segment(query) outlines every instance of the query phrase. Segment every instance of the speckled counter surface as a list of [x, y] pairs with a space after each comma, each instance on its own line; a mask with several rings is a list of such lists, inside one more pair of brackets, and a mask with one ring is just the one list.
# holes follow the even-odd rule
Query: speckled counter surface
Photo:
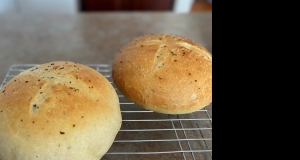
[[[99, 13], [91, 13], [71, 15], [0, 15], [0, 81], [2, 82], [9, 68], [13, 64], [38, 64], [52, 61], [63, 60], [72, 61], [84, 64], [111, 64], [116, 53], [127, 43], [131, 40], [144, 34], [159, 33], [175, 34], [189, 38], [203, 45], [208, 51], [212, 52], [212, 12], [203, 12], [184, 14], [177, 14], [165, 12], [126, 12], [101, 12]], [[103, 159], [129, 159], [133, 158], [138, 159], [183, 159], [182, 153], [176, 153], [167, 155], [160, 154], [152, 155], [136, 155], [130, 158], [118, 155], [107, 157]], [[170, 144], [158, 145], [151, 143], [140, 146], [135, 143], [127, 151], [133, 151], [137, 148], [144, 150], [154, 149], [155, 151], [164, 150], [169, 147], [169, 150], [173, 150], [178, 147], [178, 143], [174, 144]], [[161, 116], [168, 119], [167, 115], [161, 115], [152, 113], [147, 116]], [[127, 138], [134, 135], [124, 133], [124, 135], [119, 135]], [[167, 133], [161, 134], [156, 134], [162, 138], [166, 138]], [[212, 159], [205, 155], [197, 158]], [[211, 116], [211, 104], [207, 108]], [[141, 118], [145, 118], [145, 115], [136, 115]], [[161, 124], [158, 128], [163, 128], [165, 124]], [[132, 127], [128, 122], [125, 127]], [[143, 133], [134, 133], [138, 135]], [[121, 143], [118, 147], [122, 147]], [[188, 159], [192, 157], [185, 157]]]

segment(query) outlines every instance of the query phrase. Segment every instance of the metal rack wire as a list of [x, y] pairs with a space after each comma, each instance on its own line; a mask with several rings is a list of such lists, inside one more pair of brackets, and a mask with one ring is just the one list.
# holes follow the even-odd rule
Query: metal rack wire
[[[102, 159], [107, 160], [114, 159], [112, 160], [120, 159], [124, 160], [141, 159], [145, 160], [150, 159], [180, 159], [189, 160], [191, 159], [212, 160], [212, 126], [211, 105], [210, 105], [203, 109], [193, 113], [180, 115], [172, 115], [162, 114], [151, 111], [145, 110], [130, 101], [120, 93], [113, 82], [111, 75], [111, 66], [107, 64], [88, 64], [86, 65], [98, 71], [108, 79], [115, 88], [119, 98], [122, 116], [122, 126], [112, 146]], [[37, 65], [38, 64], [17, 64], [10, 67], [0, 88], [10, 80], [24, 70], [28, 69]]]

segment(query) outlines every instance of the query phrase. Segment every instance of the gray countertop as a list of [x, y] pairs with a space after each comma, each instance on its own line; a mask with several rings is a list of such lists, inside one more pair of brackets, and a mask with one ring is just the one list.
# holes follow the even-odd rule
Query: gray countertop
[[116, 12], [104, 12], [100, 13], [92, 13], [73, 15], [0, 15], [0, 82], [4, 79], [6, 73], [12, 64], [35, 63], [42, 63], [59, 60], [66, 60], [84, 64], [91, 63], [111, 63], [115, 55], [121, 48], [124, 45], [136, 37], [152, 33], [164, 33], [181, 35], [191, 39], [201, 44], [211, 52], [212, 48], [212, 12], [206, 12], [183, 14], [177, 14], [165, 12], [156, 12], [152, 13], [146, 12], [139, 13], [139, 12], [128, 13]]
[[[111, 64], [116, 53], [127, 43], [133, 39], [145, 34], [158, 33], [174, 34], [189, 38], [201, 44], [210, 52], [212, 52], [212, 12], [200, 12], [184, 14], [177, 14], [169, 12], [100, 12], [98, 13], [90, 13], [70, 15], [22, 15], [14, 14], [0, 15], [0, 81], [2, 82], [10, 66], [14, 64], [39, 64], [48, 62], [61, 60], [72, 61], [84, 64]], [[183, 159], [182, 153], [176, 153], [172, 154], [136, 155], [132, 157], [115, 155], [102, 157], [105, 159]], [[150, 143], [139, 147], [137, 143], [133, 143], [127, 151], [138, 150], [149, 150], [151, 148], [158, 152], [162, 148], [168, 148], [167, 144], [161, 145], [154, 143]], [[195, 155], [195, 159], [212, 159], [207, 155]], [[170, 118], [165, 115], [152, 113], [149, 118], [160, 116], [163, 118]], [[120, 133], [119, 136], [128, 137], [133, 136], [132, 134]], [[157, 136], [165, 139], [167, 134], [158, 133]], [[211, 104], [206, 108], [211, 116]], [[132, 124], [128, 123], [121, 127], [133, 127]], [[170, 145], [168, 150], [173, 150], [177, 147]], [[186, 159], [192, 159], [192, 155], [186, 155]], [[122, 147], [122, 142], [114, 149], [118, 150], [118, 147]], [[193, 127], [192, 124], [185, 124], [186, 126]], [[143, 136], [149, 135], [137, 132]], [[187, 145], [200, 145], [191, 143]], [[142, 119], [145, 115], [140, 114]], [[174, 121], [174, 125], [181, 125], [176, 123]]]

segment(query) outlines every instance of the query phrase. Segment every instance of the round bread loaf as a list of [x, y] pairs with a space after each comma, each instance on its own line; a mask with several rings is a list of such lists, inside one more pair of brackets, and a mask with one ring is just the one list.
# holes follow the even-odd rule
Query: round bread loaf
[[120, 110], [119, 101], [115, 89], [105, 77], [95, 70], [84, 65], [76, 63], [64, 61], [58, 61], [40, 65], [24, 71], [12, 79], [0, 89], [0, 160], [31, 160], [35, 159], [48, 160], [99, 160], [108, 150], [112, 144], [121, 126], [122, 119]]
[[151, 35], [146, 35], [137, 38], [125, 45], [115, 57], [112, 67], [112, 77], [116, 86], [127, 98], [143, 108], [157, 112], [169, 114], [182, 114], [194, 112], [203, 108], [212, 102], [212, 56], [204, 47], [189, 39], [180, 36], [163, 34], [153, 34]]

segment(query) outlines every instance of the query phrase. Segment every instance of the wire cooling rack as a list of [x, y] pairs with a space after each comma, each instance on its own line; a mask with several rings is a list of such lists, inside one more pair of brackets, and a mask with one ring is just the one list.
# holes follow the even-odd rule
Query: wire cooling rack
[[[162, 114], [143, 109], [130, 101], [121, 94], [116, 87], [111, 77], [111, 66], [107, 64], [88, 64], [86, 65], [98, 71], [108, 79], [115, 88], [119, 98], [122, 116], [122, 127], [117, 135], [113, 144], [102, 160], [131, 160], [140, 159], [147, 160], [158, 159], [195, 160], [212, 160], [212, 123], [211, 104], [203, 109], [193, 113], [180, 115], [174, 115]], [[0, 88], [10, 80], [24, 70], [28, 69], [37, 65], [38, 64], [18, 64], [10, 67]]]

